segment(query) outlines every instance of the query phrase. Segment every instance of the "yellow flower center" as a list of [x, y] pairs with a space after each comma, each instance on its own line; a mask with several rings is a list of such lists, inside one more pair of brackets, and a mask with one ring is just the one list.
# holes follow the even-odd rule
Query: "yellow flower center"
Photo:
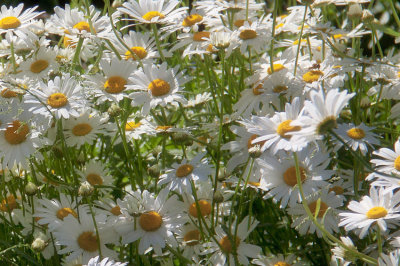
[[203, 19], [203, 17], [201, 15], [197, 14], [193, 14], [188, 16], [183, 20], [182, 25], [182, 26], [187, 27], [189, 27], [195, 25], [197, 23], [202, 21]]
[[[320, 200], [320, 204], [319, 211], [317, 215], [318, 218], [322, 218], [329, 207], [327, 204], [321, 201]], [[315, 215], [317, 208], [317, 201], [316, 201], [309, 203], [308, 206], [312, 214], [315, 216]]]
[[148, 232], [152, 232], [158, 230], [161, 226], [163, 221], [161, 215], [158, 213], [154, 211], [150, 211], [140, 215], [139, 219], [139, 223], [142, 229]]
[[276, 262], [273, 266], [292, 266], [286, 262], [282, 261], [278, 261], [280, 262]]
[[48, 97], [47, 102], [48, 105], [54, 108], [59, 108], [65, 106], [68, 102], [68, 98], [62, 93], [53, 93]]
[[273, 72], [278, 72], [286, 68], [281, 64], [273, 64], [273, 71], [272, 73], [271, 67], [268, 67], [267, 72], [267, 73], [271, 75]]
[[[234, 22], [234, 26], [239, 28], [245, 24], [243, 23], [247, 20], [238, 19], [240, 20], [237, 20]], [[247, 21], [249, 24], [250, 25], [252, 24], [251, 21]]]
[[210, 36], [210, 32], [207, 32], [203, 31], [201, 32], [195, 32], [193, 35], [193, 40], [197, 42], [203, 42], [207, 40], [203, 39], [204, 38], [209, 38]]
[[147, 12], [144, 16], [143, 14], [142, 18], [148, 21], [150, 21], [155, 17], [159, 17], [159, 19], [161, 19], [166, 18], [164, 17], [166, 16], [161, 13], [157, 11], [151, 11]]
[[119, 206], [117, 204], [116, 206], [110, 209], [110, 211], [113, 215], [118, 216], [121, 214], [121, 210]]
[[126, 83], [127, 85], [127, 81], [123, 78], [119, 76], [112, 76], [108, 78], [104, 84], [104, 87], [105, 91], [111, 94], [116, 94], [122, 92], [125, 88]]
[[194, 167], [192, 165], [188, 164], [184, 164], [180, 166], [176, 171], [176, 177], [181, 178], [185, 177], [193, 172]]
[[71, 214], [73, 217], [77, 218], [78, 216], [76, 212], [70, 208], [66, 207], [59, 209], [56, 214], [56, 217], [61, 220], [64, 220], [64, 218]]
[[334, 39], [339, 39], [345, 36], [342, 34], [336, 34], [334, 35], [333, 36]]
[[259, 90], [262, 89], [263, 85], [264, 84], [260, 84], [258, 85], [254, 87], [253, 87], [252, 91], [254, 95], [259, 95], [263, 94], [263, 92]]
[[400, 156], [399, 156], [395, 159], [394, 164], [394, 168], [399, 171], [400, 171]]
[[8, 198], [2, 200], [0, 206], [0, 211], [5, 212], [10, 212], [18, 207], [18, 205], [14, 196], [15, 195], [10, 195], [6, 197]]
[[322, 135], [326, 133], [330, 130], [337, 127], [336, 118], [333, 116], [328, 116], [321, 122], [317, 125], [317, 128], [316, 133], [320, 135]]
[[151, 92], [152, 96], [157, 97], [162, 96], [168, 94], [170, 90], [170, 86], [168, 82], [164, 80], [160, 79], [154, 79], [148, 86], [148, 88]]
[[258, 137], [259, 137], [258, 135], [254, 134], [252, 135], [251, 135], [247, 142], [247, 148], [249, 149], [255, 146], [256, 145], [257, 145], [264, 146], [262, 145], [266, 142], [264, 141], [262, 141], [255, 144], [252, 144], [252, 141]]
[[[291, 167], [290, 167], [284, 172], [283, 177], [285, 183], [289, 186], [293, 186], [297, 185], [296, 170], [297, 169], [293, 166]], [[306, 179], [306, 172], [304, 168], [300, 167], [300, 178], [301, 182], [304, 182]]]
[[72, 130], [73, 135], [78, 136], [84, 136], [88, 134], [92, 131], [92, 126], [86, 123], [80, 123], [82, 124], [78, 124], [73, 127]]
[[4, 17], [4, 18], [0, 20], [0, 28], [3, 29], [13, 29], [18, 28], [21, 24], [20, 20], [16, 17], [12, 16], [8, 17]]
[[161, 131], [166, 131], [172, 127], [173, 126], [158, 126], [157, 125], [156, 130]]
[[[298, 39], [292, 42], [293, 45], [298, 45], [299, 44], [299, 40]], [[305, 39], [301, 39], [301, 43], [306, 43], [307, 41]]]
[[273, 92], [277, 93], [281, 93], [289, 89], [288, 88], [287, 86], [279, 85], [277, 87], [276, 85], [273, 89]]
[[284, 26], [284, 23], [281, 23], [277, 25], [276, 24], [275, 29], [278, 29]]
[[320, 76], [322, 76], [325, 74], [322, 71], [318, 70], [313, 70], [309, 71], [303, 75], [303, 80], [307, 83], [311, 83], [319, 80]]
[[367, 218], [370, 219], [378, 219], [386, 216], [388, 212], [387, 211], [384, 207], [372, 207], [366, 214]]
[[[211, 213], [212, 206], [211, 205], [207, 200], [199, 200], [198, 203], [200, 211], [200, 215], [204, 217], [210, 215]], [[197, 218], [198, 218], [198, 213], [195, 201], [194, 203], [190, 205], [189, 210], [189, 214], [194, 217]]]
[[18, 94], [14, 91], [8, 88], [6, 88], [2, 90], [1, 93], [0, 93], [3, 98], [13, 98], [18, 96]]
[[141, 123], [140, 122], [136, 123], [133, 121], [129, 122], [127, 122], [125, 126], [125, 131], [133, 131], [137, 128], [141, 126]]
[[286, 134], [286, 133], [291, 132], [293, 132], [301, 130], [301, 127], [299, 126], [290, 126], [290, 123], [293, 121], [291, 120], [287, 120], [279, 124], [276, 131], [278, 135], [279, 135], [283, 138], [289, 139], [291, 136]]
[[249, 181], [248, 180], [248, 184], [251, 185], [256, 186], [254, 187], [259, 187], [260, 185], [260, 183], [259, 182]]
[[103, 180], [100, 175], [93, 173], [91, 173], [87, 175], [86, 178], [89, 183], [94, 186], [95, 185], [101, 185], [103, 184]]
[[239, 35], [239, 37], [243, 40], [253, 39], [257, 37], [257, 32], [253, 30], [246, 29], [246, 30], [241, 31]]
[[49, 66], [49, 62], [48, 61], [39, 59], [32, 63], [30, 67], [30, 71], [37, 74], [38, 73], [42, 72], [44, 70]]
[[348, 138], [349, 137], [353, 139], [360, 140], [358, 139], [363, 139], [365, 136], [365, 131], [363, 129], [359, 128], [352, 128], [347, 131]]
[[89, 33], [91, 32], [89, 23], [85, 21], [81, 21], [79, 22], [73, 26], [74, 29], [78, 29], [81, 33], [83, 30]]
[[194, 246], [198, 244], [201, 237], [200, 234], [199, 230], [194, 230], [187, 232], [184, 236], [184, 241], [185, 241], [187, 246]]
[[137, 46], [133, 47], [131, 47], [130, 50], [125, 53], [125, 58], [126, 60], [131, 59], [136, 60], [137, 58], [142, 59], [143, 59], [147, 56], [147, 52], [145, 48]]
[[79, 247], [84, 250], [88, 252], [94, 252], [98, 250], [98, 241], [97, 237], [95, 233], [91, 231], [87, 231], [80, 234], [77, 240]]
[[14, 120], [16, 121], [13, 121], [11, 126], [7, 127], [4, 133], [4, 136], [6, 140], [9, 144], [14, 145], [20, 144], [25, 141], [27, 136], [29, 132], [29, 128], [27, 124], [26, 123], [22, 123], [18, 120]]
[[344, 193], [344, 189], [342, 187], [338, 186], [333, 186], [335, 187], [331, 187], [329, 190], [329, 192], [333, 191], [336, 195], [342, 195]]
[[[221, 246], [221, 250], [225, 253], [231, 253], [233, 249], [233, 245], [232, 245], [231, 241], [228, 236], [224, 236], [219, 242], [220, 246]], [[235, 245], [236, 249], [237, 249], [240, 243], [240, 238], [238, 237], [236, 237], [235, 241]]]

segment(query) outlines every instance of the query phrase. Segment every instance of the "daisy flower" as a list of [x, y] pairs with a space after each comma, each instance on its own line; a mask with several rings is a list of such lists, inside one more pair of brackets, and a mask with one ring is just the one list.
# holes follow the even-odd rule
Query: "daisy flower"
[[[142, 60], [142, 62], [148, 62], [149, 59], [159, 58], [159, 54], [156, 47], [155, 39], [151, 36], [149, 32], [141, 32], [129, 31], [129, 33], [123, 36], [123, 40], [126, 45], [122, 45], [118, 40], [118, 42], [114, 41], [115, 42], [115, 46], [117, 50], [120, 54], [123, 59], [131, 61]], [[126, 46], [127, 46], [131, 49], [127, 50]], [[164, 56], [166, 53], [164, 51]]]
[[400, 176], [400, 139], [398, 139], [394, 145], [394, 151], [390, 149], [386, 148], [382, 148], [377, 151], [374, 151], [373, 154], [377, 156], [383, 158], [381, 159], [372, 159], [371, 161], [375, 166], [377, 171], [390, 175], [395, 174], [393, 175]]
[[[333, 265], [341, 265], [345, 266], [349, 265], [353, 262], [355, 262], [357, 258], [350, 252], [341, 246], [337, 245], [336, 247], [332, 249], [332, 253], [333, 253], [331, 261], [332, 261], [336, 264]], [[352, 241], [349, 237], [340, 237], [341, 242], [346, 246], [357, 251], [357, 249]]]
[[97, 112], [91, 113], [90, 109], [86, 109], [77, 117], [72, 117], [65, 121], [64, 130], [64, 134], [67, 145], [72, 146], [78, 145], [79, 146], [83, 145], [86, 143], [92, 143], [97, 139], [99, 134], [107, 135], [111, 133], [112, 131], [110, 124], [108, 122], [108, 116], [104, 115], [97, 114]]
[[370, 196], [364, 196], [360, 202], [352, 201], [349, 203], [348, 208], [353, 212], [345, 212], [338, 214], [341, 218], [339, 226], [343, 226], [347, 231], [361, 229], [359, 233], [359, 238], [364, 238], [368, 232], [370, 225], [377, 224], [383, 233], [386, 233], [387, 229], [399, 224], [398, 223], [400, 207], [396, 207], [400, 201], [400, 192], [393, 194], [392, 190], [385, 193], [384, 189], [371, 187], [370, 190]]
[[[33, 121], [32, 113], [25, 110], [18, 104], [15, 101], [11, 106], [11, 114], [2, 113], [2, 118], [4, 125], [0, 127], [0, 158], [2, 158], [2, 168], [6, 167], [11, 168], [16, 164], [20, 164], [23, 166], [27, 166], [27, 159], [47, 142], [43, 139], [41, 139], [41, 130], [46, 130]], [[3, 118], [7, 118], [4, 121]]]
[[35, 210], [34, 217], [38, 218], [38, 225], [47, 225], [51, 232], [58, 228], [66, 216], [70, 215], [76, 218], [78, 217], [77, 212], [77, 203], [73, 201], [73, 199], [68, 197], [64, 194], [60, 193], [60, 199], [46, 199], [48, 198], [38, 199], [39, 206], [35, 206]]
[[[249, 261], [248, 258], [256, 258], [260, 255], [262, 250], [261, 247], [251, 244], [246, 243], [245, 240], [254, 229], [255, 229], [259, 222], [247, 216], [243, 219], [241, 223], [237, 225], [237, 221], [233, 223], [230, 231], [231, 237], [227, 235], [220, 226], [215, 227], [215, 231], [216, 233], [215, 237], [219, 244], [214, 242], [210, 242], [205, 244], [206, 249], [202, 254], [207, 254], [214, 253], [209, 259], [212, 265], [222, 266], [227, 264], [230, 265], [235, 265], [235, 260], [233, 254], [236, 250], [238, 260], [241, 265], [249, 265]], [[231, 232], [235, 232], [235, 226], [237, 226], [237, 233], [235, 234]], [[236, 239], [234, 244], [231, 239]]]
[[169, 52], [173, 52], [183, 47], [185, 47], [185, 48], [182, 54], [182, 57], [190, 56], [194, 54], [198, 54], [207, 53], [209, 52], [210, 41], [209, 40], [210, 36], [210, 32], [206, 31], [202, 31], [198, 32], [188, 33], [183, 33], [178, 35], [177, 38], [178, 43], [171, 48]]
[[128, 264], [128, 263], [115, 262], [109, 258], [103, 258], [101, 261], [99, 256], [97, 256], [95, 257], [90, 259], [86, 266], [124, 266]]
[[[340, 136], [344, 141], [348, 145], [355, 151], [360, 150], [364, 156], [368, 151], [368, 146], [379, 145], [379, 141], [376, 137], [378, 136], [371, 131], [375, 128], [368, 127], [362, 123], [360, 125], [356, 126], [352, 124], [339, 124], [337, 129], [334, 129], [334, 132]], [[341, 142], [337, 145], [342, 146]]]
[[125, 125], [121, 125], [126, 128], [125, 129], [125, 134], [126, 138], [128, 141], [139, 140], [143, 138], [143, 134], [145, 136], [154, 135], [153, 129], [152, 126], [148, 120], [144, 118], [137, 122], [133, 119], [128, 119]]
[[79, 213], [79, 220], [70, 215], [64, 218], [64, 219], [54, 233], [57, 245], [63, 246], [58, 252], [58, 254], [64, 254], [71, 253], [65, 258], [68, 262], [82, 256], [82, 263], [84, 264], [88, 263], [91, 258], [97, 256], [99, 253], [99, 247], [101, 250], [101, 254], [106, 257], [116, 258], [117, 253], [106, 246], [109, 242], [110, 237], [113, 231], [104, 226], [105, 220], [105, 216], [95, 216], [98, 231], [98, 235], [97, 235], [92, 216], [84, 211]]
[[271, 257], [260, 256], [260, 258], [252, 260], [252, 263], [256, 265], [265, 266], [295, 266], [299, 264], [294, 262], [296, 258], [296, 257], [293, 253], [287, 256], [281, 255], [283, 254], [279, 254]]
[[212, 166], [208, 165], [207, 160], [203, 160], [204, 154], [200, 153], [188, 162], [185, 158], [179, 165], [175, 163], [172, 165], [173, 169], [166, 170], [165, 174], [161, 175], [158, 182], [158, 186], [159, 185], [169, 184], [166, 187], [168, 190], [175, 191], [182, 195], [185, 192], [190, 194], [192, 193], [191, 182], [207, 182], [208, 178], [213, 172]]
[[58, 119], [63, 118], [67, 119], [71, 116], [78, 116], [79, 114], [77, 110], [81, 108], [85, 105], [84, 97], [82, 93], [82, 89], [78, 82], [68, 74], [63, 77], [56, 76], [54, 80], [49, 80], [47, 84], [41, 81], [38, 84], [36, 88], [30, 89], [30, 93], [25, 96], [25, 102], [31, 106], [29, 110], [36, 114], [42, 115], [49, 119], [54, 115]]
[[[95, 38], [100, 37], [105, 38], [109, 38], [113, 36], [110, 23], [109, 17], [106, 15], [101, 16], [101, 12], [95, 10], [95, 7], [91, 5], [89, 8], [89, 14], [86, 14], [76, 8], [71, 9], [70, 5], [66, 4], [64, 9], [58, 6], [54, 7], [54, 14], [50, 19], [52, 26], [51, 32], [59, 35], [64, 36], [63, 43], [64, 47], [75, 46], [79, 38]], [[92, 25], [92, 29], [90, 28], [90, 24]]]
[[34, 19], [44, 12], [34, 12], [38, 6], [32, 7], [34, 8], [29, 8], [22, 12], [24, 6], [23, 2], [16, 7], [12, 7], [8, 8], [4, 5], [1, 6], [0, 19], [0, 34], [7, 33], [11, 32], [18, 36], [22, 37], [22, 36], [31, 34], [30, 29], [34, 23]]
[[125, 97], [127, 97], [126, 90], [129, 85], [134, 84], [129, 79], [134, 72], [137, 68], [137, 64], [133, 62], [128, 62], [123, 60], [119, 60], [114, 56], [111, 60], [101, 59], [99, 63], [103, 73], [99, 73], [93, 76], [89, 76], [89, 81], [91, 88], [91, 92], [95, 98], [97, 96], [97, 102], [102, 103], [106, 101], [110, 101], [118, 103], [120, 101]]
[[183, 250], [182, 254], [184, 257], [199, 263], [200, 259], [199, 258], [199, 254], [200, 256], [202, 251], [202, 247], [201, 243], [202, 243], [201, 233], [198, 228], [194, 225], [190, 223], [188, 224], [183, 226], [179, 231], [177, 237], [178, 241], [182, 241], [181, 245]]
[[[339, 221], [337, 208], [343, 206], [343, 198], [339, 197], [334, 193], [328, 193], [328, 190], [323, 189], [318, 193], [316, 193], [307, 198], [308, 206], [312, 214], [317, 217], [317, 221], [330, 233], [336, 232], [340, 231], [337, 225]], [[288, 214], [293, 215], [293, 220], [292, 227], [297, 229], [301, 235], [309, 233], [313, 234], [315, 232], [317, 233], [318, 237], [322, 237], [323, 235], [321, 231], [316, 227], [314, 223], [309, 217], [301, 203], [295, 205], [288, 208]], [[319, 210], [316, 214], [318, 204], [319, 200]]]
[[28, 77], [33, 80], [39, 80], [43, 78], [48, 78], [50, 73], [58, 70], [58, 64], [56, 61], [56, 54], [53, 49], [44, 47], [40, 47], [38, 51], [30, 58], [25, 61], [21, 62], [17, 70], [20, 71], [19, 75], [24, 77]]
[[275, 155], [279, 150], [294, 151], [301, 150], [307, 143], [293, 142], [291, 140], [292, 136], [287, 133], [301, 130], [301, 126], [295, 126], [291, 125], [292, 121], [297, 119], [299, 115], [301, 106], [300, 99], [296, 97], [292, 102], [292, 104], [286, 102], [285, 108], [285, 112], [276, 113], [272, 118], [253, 116], [250, 122], [240, 122], [245, 126], [249, 132], [258, 136], [252, 140], [251, 144], [258, 144], [262, 146], [261, 151], [263, 152], [268, 149]]
[[[266, 155], [257, 159], [257, 163], [264, 169], [263, 175], [260, 181], [260, 188], [268, 191], [265, 197], [268, 198], [272, 197], [275, 202], [280, 202], [280, 207], [285, 208], [289, 202], [290, 207], [301, 200], [301, 196], [297, 184], [296, 171], [293, 157], [290, 153], [288, 156], [280, 159]], [[301, 152], [298, 152], [298, 156], [300, 171], [300, 176], [304, 192], [306, 197], [314, 193], [320, 189], [328, 185], [327, 181], [334, 172], [326, 169], [330, 161], [328, 153], [320, 151], [314, 151], [308, 148], [304, 148]]]
[[301, 116], [290, 124], [293, 126], [299, 126], [302, 128], [298, 131], [290, 132], [293, 136], [292, 137], [294, 142], [307, 142], [314, 141], [318, 139], [322, 139], [324, 135], [330, 130], [337, 127], [337, 122], [336, 120], [343, 108], [347, 105], [349, 101], [356, 93], [352, 93], [348, 94], [346, 90], [341, 92], [337, 89], [329, 90], [325, 95], [322, 88], [318, 91], [310, 90], [310, 95], [311, 101], [305, 101], [303, 111], [307, 114]]
[[253, 49], [256, 53], [260, 53], [263, 51], [270, 41], [270, 35], [269, 31], [261, 21], [257, 21], [250, 23], [246, 20], [243, 25], [236, 31], [234, 33], [239, 46], [240, 46], [240, 52], [245, 55], [249, 46], [252, 51]]
[[78, 172], [81, 177], [81, 182], [88, 181], [92, 186], [101, 185], [109, 186], [112, 185], [113, 179], [107, 172], [105, 166], [99, 161], [90, 160], [85, 166], [84, 170]]
[[396, 249], [398, 250], [393, 251], [387, 255], [385, 254], [381, 254], [379, 259], [378, 257], [378, 265], [381, 266], [392, 266], [399, 265], [400, 263], [400, 250]]
[[[152, 248], [157, 255], [161, 255], [167, 241], [172, 247], [177, 245], [174, 234], [181, 225], [185, 222], [185, 218], [181, 215], [182, 206], [176, 195], [174, 195], [168, 198], [169, 189], [162, 189], [157, 197], [146, 190], [141, 193], [139, 191], [139, 198], [133, 198], [135, 205], [140, 209], [136, 219], [127, 219], [123, 220], [115, 226], [116, 231], [122, 236], [122, 243], [126, 244], [131, 243], [139, 239], [139, 254], [143, 254], [149, 252]], [[121, 206], [121, 211], [125, 214], [124, 206]]]
[[150, 111], [150, 110], [158, 105], [165, 106], [169, 103], [174, 105], [178, 105], [178, 102], [185, 104], [186, 102], [185, 98], [180, 94], [182, 87], [188, 80], [188, 78], [184, 76], [182, 72], [177, 73], [179, 66], [178, 66], [173, 69], [169, 69], [167, 63], [164, 63], [158, 66], [150, 64], [144, 66], [144, 69], [133, 74], [130, 80], [133, 84], [126, 87], [137, 91], [132, 93], [128, 96], [132, 99], [132, 105], [135, 106], [143, 105], [142, 112], [146, 116]]
[[[213, 185], [210, 181], [205, 183], [200, 183], [196, 188], [197, 204], [193, 195], [186, 193], [182, 195], [184, 202], [184, 209], [188, 215], [192, 223], [196, 223], [200, 218], [201, 215], [207, 223], [209, 221], [210, 215], [212, 212], [212, 206], [214, 199], [215, 195]], [[222, 202], [215, 202], [214, 207], [214, 213], [218, 213], [219, 217], [226, 217], [230, 212], [231, 202], [227, 200], [232, 195], [225, 189], [221, 186], [216, 190], [222, 194]], [[199, 210], [197, 209], [197, 205], [199, 206]]]
[[151, 23], [162, 24], [169, 24], [183, 16], [187, 8], [188, 7], [184, 7], [176, 8], [180, 1], [174, 0], [165, 1], [165, 0], [156, 1], [150, 0], [139, 0], [138, 2], [134, 1], [125, 2], [121, 8], [120, 6], [117, 10], [123, 14], [126, 14], [132, 18], [131, 20], [137, 21], [139, 23], [143, 23], [147, 24]]

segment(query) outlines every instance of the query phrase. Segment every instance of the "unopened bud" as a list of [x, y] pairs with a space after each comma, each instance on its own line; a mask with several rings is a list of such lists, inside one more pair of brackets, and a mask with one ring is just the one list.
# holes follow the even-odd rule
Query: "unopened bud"
[[218, 180], [220, 181], [224, 181], [227, 177], [227, 175], [226, 168], [222, 167], [220, 169], [219, 167], [218, 174]]
[[371, 103], [371, 102], [368, 96], [364, 96], [366, 97], [361, 98], [360, 105], [361, 108], [366, 108], [370, 107]]
[[213, 201], [217, 203], [220, 203], [224, 202], [224, 198], [222, 194], [218, 189], [214, 194], [213, 197]]
[[187, 145], [191, 145], [193, 142], [189, 137], [187, 133], [183, 132], [175, 132], [172, 136], [173, 140], [179, 144]]
[[37, 187], [34, 183], [30, 182], [29, 181], [25, 187], [25, 191], [27, 195], [31, 196], [35, 195], [37, 191]]
[[260, 157], [262, 153], [261, 148], [262, 147], [258, 144], [254, 145], [248, 149], [248, 150], [250, 157], [255, 158], [256, 158]]
[[361, 5], [357, 3], [352, 3], [354, 4], [350, 4], [347, 15], [350, 19], [354, 19], [361, 18], [363, 14], [363, 10]]
[[94, 188], [89, 182], [85, 181], [84, 181], [79, 188], [78, 193], [81, 196], [89, 196], [93, 193], [94, 189]]
[[151, 177], [156, 178], [158, 178], [160, 175], [160, 168], [158, 164], [156, 164], [148, 168], [148, 173]]
[[37, 252], [41, 252], [46, 248], [47, 244], [43, 239], [39, 237], [40, 238], [36, 238], [32, 243], [31, 246], [32, 250], [36, 251]]
[[371, 11], [367, 10], [363, 10], [361, 19], [363, 23], [367, 24], [372, 22], [374, 20], [374, 16]]
[[121, 0], [114, 0], [112, 4], [112, 7], [115, 8], [121, 7], [123, 5], [123, 1]]
[[58, 158], [62, 158], [64, 155], [61, 147], [57, 145], [52, 147], [52, 151], [55, 157]]
[[112, 117], [116, 117], [120, 115], [121, 111], [121, 109], [117, 104], [113, 103], [108, 109], [107, 111], [111, 118]]

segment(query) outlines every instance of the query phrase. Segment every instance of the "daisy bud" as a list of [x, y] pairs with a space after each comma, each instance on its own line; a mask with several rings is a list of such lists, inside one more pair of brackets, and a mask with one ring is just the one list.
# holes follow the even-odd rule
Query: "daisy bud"
[[61, 147], [59, 146], [53, 146], [52, 149], [52, 151], [55, 157], [58, 158], [62, 158], [63, 156], [63, 152]]
[[161, 153], [162, 149], [160, 146], [156, 146], [152, 151], [152, 155], [157, 158], [160, 153]]
[[32, 242], [31, 247], [35, 252], [41, 252], [46, 248], [47, 244], [42, 238], [39, 237], [37, 238]]
[[84, 181], [79, 188], [78, 193], [81, 196], [89, 196], [93, 193], [94, 189], [94, 188], [89, 182], [85, 181]]
[[190, 146], [193, 142], [194, 141], [191, 141], [189, 137], [186, 133], [182, 132], [177, 132], [172, 135], [173, 140], [178, 143]]
[[76, 160], [78, 164], [82, 164], [81, 165], [85, 164], [87, 160], [86, 159], [84, 155], [85, 154], [79, 154]]
[[367, 10], [363, 10], [361, 19], [363, 23], [370, 23], [374, 20], [374, 16], [371, 11]]
[[361, 108], [366, 108], [370, 107], [371, 103], [371, 102], [368, 96], [364, 96], [366, 97], [361, 98], [360, 105]]
[[226, 168], [222, 167], [220, 169], [219, 167], [218, 176], [218, 180], [220, 181], [224, 181], [227, 177]]
[[27, 195], [31, 196], [35, 195], [37, 191], [37, 187], [34, 183], [30, 182], [29, 181], [25, 187], [25, 191], [27, 194]]
[[222, 191], [217, 190], [214, 194], [213, 197], [213, 201], [217, 202], [215, 203], [220, 203], [224, 202], [224, 198], [221, 192]]
[[160, 175], [160, 168], [158, 164], [156, 164], [148, 168], [148, 173], [151, 177], [156, 178], [158, 178]]
[[248, 149], [249, 154], [252, 158], [256, 158], [260, 157], [262, 153], [261, 148], [261, 146], [257, 144], [258, 145], [255, 145], [249, 148], [249, 151]]
[[121, 109], [117, 104], [113, 103], [109, 108], [107, 111], [111, 118], [112, 117], [116, 117], [120, 115], [121, 111]]
[[115, 8], [121, 7], [124, 1], [120, 0], [114, 0], [112, 4], [112, 7]]
[[350, 4], [347, 15], [351, 19], [358, 19], [362, 17], [363, 11], [362, 6], [360, 4], [356, 3], [352, 4]]

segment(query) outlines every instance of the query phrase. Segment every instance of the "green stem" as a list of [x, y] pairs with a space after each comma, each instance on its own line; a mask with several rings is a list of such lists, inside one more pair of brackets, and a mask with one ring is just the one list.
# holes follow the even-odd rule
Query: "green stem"
[[156, 45], [160, 56], [162, 61], [165, 62], [166, 60], [162, 51], [162, 49], [159, 38], [158, 33], [157, 25], [153, 23], [152, 22], [151, 26], [153, 30], [154, 36], [156, 41]]
[[307, 6], [306, 4], [304, 13], [301, 27], [300, 34], [298, 41], [298, 45], [296, 55], [294, 69], [294, 76], [296, 76], [298, 60], [301, 46], [302, 37], [305, 21], [308, 8], [308, 4]]

